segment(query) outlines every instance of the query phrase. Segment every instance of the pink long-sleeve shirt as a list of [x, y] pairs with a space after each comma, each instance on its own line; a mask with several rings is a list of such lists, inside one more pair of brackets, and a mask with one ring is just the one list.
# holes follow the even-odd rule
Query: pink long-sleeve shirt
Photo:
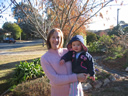
[[77, 82], [77, 78], [76, 74], [72, 74], [71, 69], [71, 62], [66, 62], [66, 64], [60, 65], [59, 63], [60, 59], [68, 50], [65, 48], [61, 48], [57, 50], [49, 49], [41, 58], [41, 64], [44, 71], [47, 77], [49, 78], [51, 86], [51, 96], [69, 96], [69, 93], [70, 83]]

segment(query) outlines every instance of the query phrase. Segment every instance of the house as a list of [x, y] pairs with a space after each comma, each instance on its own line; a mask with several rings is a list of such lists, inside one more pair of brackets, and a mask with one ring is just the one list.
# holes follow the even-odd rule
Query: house
[[122, 28], [128, 27], [128, 24], [123, 24], [125, 25], [121, 25]]
[[1, 28], [0, 29], [0, 42], [7, 37], [10, 37], [12, 32], [9, 32]]

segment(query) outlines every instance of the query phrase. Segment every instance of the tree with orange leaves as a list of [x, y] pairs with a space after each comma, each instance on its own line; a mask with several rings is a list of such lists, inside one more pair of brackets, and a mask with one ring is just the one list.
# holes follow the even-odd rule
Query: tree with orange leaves
[[[55, 21], [54, 22], [53, 27], [58, 27], [64, 32], [65, 38], [66, 39], [65, 43], [66, 45], [69, 40], [73, 35], [83, 33], [84, 35], [86, 30], [87, 24], [91, 23], [90, 22], [90, 19], [94, 16], [103, 8], [110, 2], [111, 2], [111, 0], [107, 1], [104, 1], [97, 4], [97, 2], [95, 5], [95, 1], [87, 0], [86, 1], [80, 0], [63, 0], [65, 1], [61, 0], [50, 0], [50, 1], [52, 5], [51, 5], [52, 7], [48, 10], [51, 12], [51, 16], [56, 17]], [[93, 13], [94, 9], [100, 6], [100, 8], [96, 11]], [[103, 17], [102, 12], [101, 14], [100, 12], [100, 17], [104, 18]], [[50, 18], [53, 19], [55, 18]]]
[[[13, 4], [18, 7], [30, 22], [35, 28], [37, 33], [39, 33], [46, 42], [47, 33], [50, 30], [54, 27], [58, 27], [59, 28], [64, 32], [66, 38], [65, 45], [73, 35], [83, 33], [84, 35], [86, 30], [87, 24], [89, 24], [92, 17], [93, 17], [102, 9], [109, 3], [114, 0], [101, 0], [97, 2], [96, 0], [59, 0], [33, 0], [35, 1], [29, 0], [21, 0], [21, 2], [22, 2], [29, 5], [30, 7], [30, 9], [25, 9], [15, 0], [10, 0], [11, 2], [11, 4]], [[32, 16], [24, 11], [29, 10], [32, 12]], [[40, 24], [39, 19], [42, 20], [43, 24], [43, 25]], [[41, 15], [42, 19], [38, 18], [39, 15]], [[101, 14], [99, 15], [103, 17], [103, 15]], [[35, 9], [37, 10], [34, 10]]]

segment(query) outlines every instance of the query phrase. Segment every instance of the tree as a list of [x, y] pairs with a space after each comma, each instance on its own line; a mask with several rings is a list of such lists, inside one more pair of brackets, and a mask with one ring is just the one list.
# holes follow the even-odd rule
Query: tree
[[121, 43], [121, 45], [122, 45], [124, 50], [127, 50], [128, 48], [128, 30], [127, 32], [128, 27], [126, 27], [123, 29], [120, 25], [119, 30], [119, 35]]
[[[52, 4], [53, 7], [52, 7], [50, 11], [53, 17], [54, 14], [56, 16], [55, 23], [56, 25], [54, 26], [59, 26], [59, 27], [63, 32], [67, 34], [66, 42], [65, 45], [74, 34], [79, 33], [79, 34], [84, 32], [84, 35], [86, 30], [87, 24], [91, 23], [90, 22], [90, 19], [94, 16], [104, 7], [110, 2], [112, 1], [104, 2], [99, 2], [98, 5], [95, 1], [87, 0], [86, 1], [80, 0], [64, 0], [66, 1], [58, 0], [51, 0]], [[99, 17], [103, 17], [101, 13], [100, 13]], [[98, 9], [96, 8], [99, 7]], [[94, 10], [95, 9], [97, 10]]]
[[118, 25], [114, 27], [113, 26], [112, 31], [111, 29], [108, 33], [108, 35], [114, 35], [119, 36], [119, 29], [120, 25]]
[[123, 33], [128, 35], [128, 27], [126, 27], [122, 30], [125, 32]]
[[[38, 32], [41, 35], [44, 40], [46, 40], [47, 34], [48, 31], [53, 27], [58, 27], [66, 34], [67, 34], [66, 42], [65, 45], [67, 43], [72, 36], [78, 32], [78, 33], [85, 32], [88, 23], [89, 25], [90, 21], [90, 19], [94, 16], [99, 14], [97, 13], [102, 9], [109, 3], [114, 0], [99, 0], [101, 1], [93, 0], [60, 0], [40, 0], [42, 1], [34, 0], [36, 1], [28, 0], [24, 0], [24, 3], [30, 6], [30, 8], [29, 9], [25, 8], [23, 8], [23, 6], [17, 3], [16, 0], [11, 0], [11, 4], [12, 3], [20, 9], [30, 22], [35, 28], [37, 33]], [[38, 19], [44, 20], [43, 21], [43, 26], [41, 26]], [[26, 11], [27, 10], [29, 10], [33, 15], [28, 14]], [[101, 14], [100, 12], [99, 16], [103, 18], [102, 12]], [[37, 17], [40, 15], [41, 15], [42, 19]], [[23, 1], [20, 2], [23, 3]], [[36, 8], [36, 10], [33, 9]], [[34, 20], [33, 18], [34, 16]]]
[[123, 28], [120, 24], [118, 25], [111, 30], [108, 34], [111, 35], [115, 35], [117, 36], [115, 37], [120, 39], [116, 40], [117, 43], [118, 41], [123, 48], [123, 50], [126, 50], [128, 47], [128, 27]]
[[21, 34], [22, 31], [20, 27], [15, 23], [6, 22], [5, 24], [4, 22], [3, 29], [4, 29], [10, 32], [12, 32], [12, 34], [13, 38], [17, 39], [20, 38]]
[[[31, 24], [29, 19], [27, 19], [26, 15], [21, 11], [17, 5], [13, 7], [12, 10], [14, 14], [14, 18], [17, 20], [17, 24], [21, 27], [24, 33], [28, 34], [28, 38], [29, 37], [33, 35], [36, 35], [37, 37], [38, 33], [36, 31], [35, 27]], [[21, 5], [22, 7], [25, 11], [27, 14], [31, 15], [33, 20], [34, 20], [34, 17], [31, 11], [30, 10], [30, 5], [25, 4], [23, 3], [19, 3], [20, 7]], [[41, 27], [42, 26], [42, 22], [40, 22]], [[32, 9], [37, 10], [35, 8]], [[39, 17], [40, 19], [40, 15], [38, 15]], [[42, 21], [41, 19], [40, 21]]]

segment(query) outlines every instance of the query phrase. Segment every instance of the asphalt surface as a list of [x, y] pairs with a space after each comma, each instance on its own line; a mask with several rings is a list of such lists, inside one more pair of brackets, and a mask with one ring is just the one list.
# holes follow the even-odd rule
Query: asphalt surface
[[17, 42], [13, 44], [14, 43], [0, 43], [0, 51], [4, 51], [10, 49], [23, 47], [28, 46], [36, 45], [37, 44], [41, 44], [42, 43], [42, 39], [37, 39], [39, 40], [31, 40], [27, 41]]

